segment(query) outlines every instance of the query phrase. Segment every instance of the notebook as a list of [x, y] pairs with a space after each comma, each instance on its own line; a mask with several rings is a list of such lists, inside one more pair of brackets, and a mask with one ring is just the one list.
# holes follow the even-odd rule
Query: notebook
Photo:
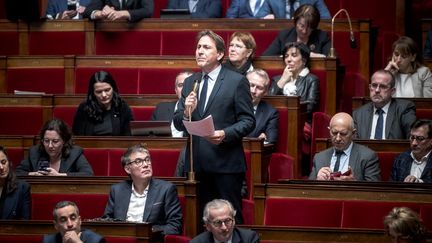
[[132, 121], [130, 122], [131, 134], [134, 136], [171, 136], [171, 122], [169, 121]]

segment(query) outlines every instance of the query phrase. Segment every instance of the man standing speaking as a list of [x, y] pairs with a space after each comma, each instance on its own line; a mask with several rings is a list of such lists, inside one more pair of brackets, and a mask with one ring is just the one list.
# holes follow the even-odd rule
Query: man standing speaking
[[[182, 121], [191, 119], [193, 121], [201, 120], [211, 115], [216, 129], [213, 135], [206, 137], [192, 136], [194, 170], [196, 174], [196, 178], [199, 182], [199, 200], [201, 213], [205, 204], [213, 199], [220, 198], [230, 201], [237, 212], [236, 222], [240, 224], [244, 222], [241, 212], [241, 190], [246, 170], [246, 160], [241, 140], [255, 128], [255, 121], [248, 80], [242, 75], [221, 66], [225, 51], [225, 43], [221, 37], [210, 30], [204, 30], [198, 33], [195, 53], [197, 65], [201, 68], [201, 72], [194, 74], [185, 80], [179, 107], [174, 116], [175, 127], [179, 130], [186, 131]], [[188, 144], [185, 165], [186, 171], [190, 171], [190, 149]], [[193, 92], [194, 82], [199, 82], [198, 92]]]

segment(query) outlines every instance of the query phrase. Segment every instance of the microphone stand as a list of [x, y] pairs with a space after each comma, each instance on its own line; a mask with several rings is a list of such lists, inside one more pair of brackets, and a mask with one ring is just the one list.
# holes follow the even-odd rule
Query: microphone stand
[[[192, 138], [193, 140], [193, 135], [191, 134], [189, 134], [190, 150], [190, 171], [188, 172], [188, 176], [187, 178], [189, 182], [195, 182], [195, 174], [194, 170], [193, 151], [193, 143]], [[194, 81], [193, 92], [197, 93], [198, 86], [200, 81], [196, 80]], [[189, 122], [193, 121], [191, 119], [192, 114], [191, 109], [193, 108], [189, 107], [188, 112], [189, 118]]]
[[350, 38], [353, 43], [355, 42], [354, 35], [352, 30], [352, 26], [349, 14], [346, 9], [340, 9], [333, 17], [331, 21], [331, 46], [328, 57], [331, 58], [336, 58], [336, 52], [334, 46], [334, 21], [336, 17], [337, 16], [341, 13], [344, 12], [346, 15], [348, 19], [350, 31]]

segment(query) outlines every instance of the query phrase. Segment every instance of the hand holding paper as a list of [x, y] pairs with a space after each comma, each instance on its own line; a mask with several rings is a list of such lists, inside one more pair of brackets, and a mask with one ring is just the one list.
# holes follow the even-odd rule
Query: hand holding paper
[[202, 120], [198, 121], [193, 121], [189, 122], [184, 120], [183, 122], [189, 134], [204, 137], [214, 136], [215, 130], [213, 120], [211, 115], [209, 115], [209, 116]]

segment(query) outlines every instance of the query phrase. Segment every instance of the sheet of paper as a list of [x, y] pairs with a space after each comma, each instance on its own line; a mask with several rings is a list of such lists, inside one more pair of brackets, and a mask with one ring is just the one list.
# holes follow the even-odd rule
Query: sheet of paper
[[203, 137], [209, 136], [214, 134], [215, 130], [213, 120], [211, 115], [210, 115], [204, 119], [197, 121], [190, 121], [192, 122], [187, 121], [183, 121], [184, 124], [189, 134], [190, 134]]

